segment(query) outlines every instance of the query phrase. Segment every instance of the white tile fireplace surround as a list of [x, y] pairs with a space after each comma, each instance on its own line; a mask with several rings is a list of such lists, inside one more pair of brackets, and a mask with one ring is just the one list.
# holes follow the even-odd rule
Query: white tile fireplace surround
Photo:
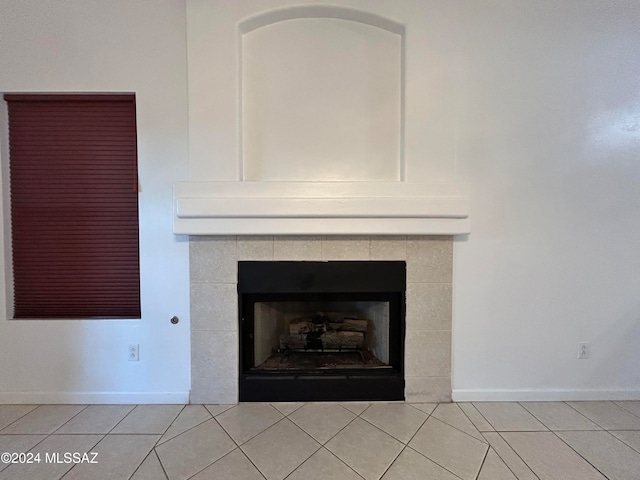
[[453, 244], [451, 236], [195, 236], [190, 239], [192, 389], [190, 399], [191, 403], [236, 403], [238, 399], [238, 346], [237, 261], [397, 260], [404, 260], [407, 264], [407, 287], [405, 361], [406, 400], [410, 402], [439, 402], [451, 400], [451, 347], [452, 263]]

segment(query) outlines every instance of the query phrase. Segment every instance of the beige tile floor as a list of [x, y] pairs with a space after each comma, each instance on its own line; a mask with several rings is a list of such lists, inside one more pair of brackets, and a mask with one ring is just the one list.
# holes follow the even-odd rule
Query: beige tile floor
[[387, 403], [252, 403], [232, 405], [0, 405], [0, 452], [28, 454], [16, 459], [32, 463], [0, 463], [0, 480], [111, 479], [142, 480], [211, 479], [234, 480], [363, 480], [516, 480], [588, 480], [593, 479], [640, 480], [640, 401], [604, 402], [550, 402], [430, 404]]

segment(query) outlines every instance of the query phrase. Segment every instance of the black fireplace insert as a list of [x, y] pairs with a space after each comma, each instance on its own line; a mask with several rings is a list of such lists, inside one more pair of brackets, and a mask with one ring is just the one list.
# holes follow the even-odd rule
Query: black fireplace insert
[[404, 344], [405, 320], [406, 263], [398, 261], [264, 262], [243, 261], [238, 264], [239, 323], [240, 336], [239, 401], [327, 401], [404, 400]]

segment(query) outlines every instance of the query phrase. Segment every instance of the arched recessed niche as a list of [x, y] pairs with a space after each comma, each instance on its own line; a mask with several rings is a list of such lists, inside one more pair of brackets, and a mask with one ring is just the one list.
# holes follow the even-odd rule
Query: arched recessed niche
[[403, 59], [404, 29], [402, 25], [374, 15], [345, 8], [312, 6], [291, 8], [273, 11], [243, 21], [238, 26], [240, 37], [240, 108], [241, 176], [244, 181], [404, 181], [403, 151]]

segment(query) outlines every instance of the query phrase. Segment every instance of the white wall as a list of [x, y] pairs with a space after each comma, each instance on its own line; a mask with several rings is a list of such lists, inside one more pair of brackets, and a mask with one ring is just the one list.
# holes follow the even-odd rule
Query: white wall
[[[458, 106], [458, 175], [473, 183], [471, 235], [455, 243], [454, 314], [454, 399], [640, 398], [640, 145], [640, 9], [637, 1], [607, 1], [517, 2], [489, 1], [465, 2], [460, 17], [461, 50]], [[591, 342], [591, 359], [576, 359], [578, 341]]]
[[[456, 2], [407, 1], [410, 10], [438, 20], [428, 32], [408, 31], [408, 42], [425, 38], [442, 52], [426, 51], [435, 62], [424, 78], [424, 96], [407, 105], [410, 116], [426, 105], [433, 128], [424, 134], [425, 142], [455, 121], [457, 180], [472, 182], [472, 233], [455, 244], [453, 386], [456, 399], [571, 398], [640, 398], [640, 182], [640, 56], [640, 12], [636, 1], [574, 0], [560, 1], [461, 0]], [[142, 321], [18, 322], [0, 319], [0, 401], [144, 401], [185, 400], [189, 385], [188, 251], [185, 239], [171, 234], [171, 183], [187, 178], [187, 96], [184, 5], [179, 1], [22, 0], [0, 3], [0, 91], [134, 91], [137, 96], [139, 140], [143, 317]], [[125, 361], [127, 343], [141, 343], [141, 362]], [[576, 360], [577, 341], [591, 341], [591, 359]], [[409, 168], [421, 178], [439, 169], [414, 164]], [[443, 144], [436, 147], [445, 153], [423, 160], [438, 165], [449, 153]], [[234, 165], [220, 177], [233, 179], [237, 171]], [[176, 327], [168, 322], [174, 313], [183, 319]], [[0, 307], [5, 307], [4, 288], [0, 288]], [[374, 2], [353, 1], [354, 9]], [[382, 10], [388, 2], [375, 2]]]
[[[126, 321], [10, 321], [6, 315], [5, 278], [0, 279], [0, 402], [186, 402], [190, 388], [188, 250], [187, 239], [172, 235], [172, 182], [186, 179], [188, 165], [185, 7], [183, 1], [131, 0], [23, 0], [0, 3], [0, 92], [136, 92], [140, 185], [140, 224], [142, 319]], [[140, 343], [140, 362], [127, 361], [128, 343]], [[0, 259], [0, 272], [6, 271], [9, 259], [6, 255]], [[6, 145], [2, 146], [3, 173], [6, 177]], [[175, 314], [182, 320], [173, 326], [169, 320]], [[5, 243], [1, 251], [6, 251], [7, 231], [1, 238]], [[6, 183], [3, 201], [6, 207]]]

